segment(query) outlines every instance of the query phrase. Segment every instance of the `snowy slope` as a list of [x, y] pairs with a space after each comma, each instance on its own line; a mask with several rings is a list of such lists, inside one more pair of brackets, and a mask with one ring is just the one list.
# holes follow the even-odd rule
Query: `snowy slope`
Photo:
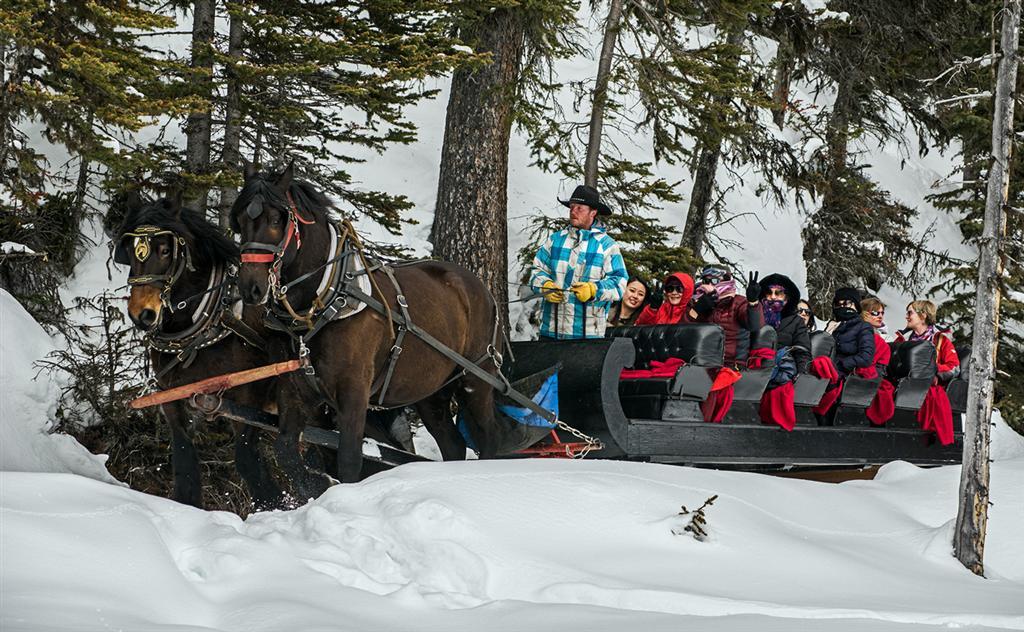
[[[955, 514], [958, 467], [925, 470], [900, 462], [884, 467], [876, 481], [835, 485], [754, 475], [632, 463], [544, 461], [482, 462], [408, 465], [357, 485], [336, 486], [301, 510], [255, 514], [245, 521], [227, 513], [209, 513], [76, 476], [4, 473], [2, 477], [2, 629], [11, 630], [143, 629], [148, 630], [421, 629], [676, 629], [696, 625], [722, 630], [771, 629], [870, 630], [906, 629], [899, 624], [1024, 630], [1024, 548], [1018, 534], [1024, 518], [1024, 458], [995, 463], [987, 556], [988, 580], [972, 576], [950, 554], [951, 523]], [[720, 497], [708, 511], [711, 538], [704, 543], [672, 534], [680, 504], [696, 507], [714, 493]]]
[[36, 379], [38, 369], [33, 365], [55, 349], [53, 341], [10, 294], [0, 288], [0, 382], [3, 386], [0, 390], [0, 471], [53, 472], [68, 472], [114, 482], [103, 465], [107, 457], [93, 455], [68, 435], [48, 435], [60, 390], [59, 380], [44, 372]]

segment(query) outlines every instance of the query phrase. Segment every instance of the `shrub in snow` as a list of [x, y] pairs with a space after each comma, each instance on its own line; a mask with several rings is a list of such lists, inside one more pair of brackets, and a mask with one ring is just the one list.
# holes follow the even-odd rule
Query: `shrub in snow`
[[691, 534], [695, 540], [703, 542], [708, 538], [705, 509], [711, 506], [718, 497], [717, 494], [710, 497], [697, 509], [693, 511], [688, 510], [685, 505], [681, 506], [681, 510], [678, 515], [685, 517], [689, 515], [689, 519], [686, 524], [672, 529], [672, 533], [676, 535], [683, 535], [687, 533]]

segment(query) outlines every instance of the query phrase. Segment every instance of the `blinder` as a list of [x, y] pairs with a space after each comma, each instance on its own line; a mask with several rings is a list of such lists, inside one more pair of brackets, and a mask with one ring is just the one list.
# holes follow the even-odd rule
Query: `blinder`
[[152, 242], [155, 237], [168, 236], [172, 245], [171, 262], [167, 272], [162, 274], [149, 274], [129, 276], [128, 284], [132, 286], [155, 284], [163, 282], [166, 290], [172, 285], [186, 268], [194, 271], [189, 251], [184, 238], [178, 235], [174, 231], [157, 226], [143, 225], [122, 234], [115, 246], [113, 258], [116, 264], [130, 265], [133, 257], [141, 263], [146, 261], [152, 254], [153, 248]]

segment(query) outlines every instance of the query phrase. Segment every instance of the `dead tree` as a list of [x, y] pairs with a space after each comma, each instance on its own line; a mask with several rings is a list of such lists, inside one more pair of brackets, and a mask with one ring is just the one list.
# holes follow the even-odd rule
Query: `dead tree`
[[585, 185], [596, 187], [598, 178], [600, 150], [604, 118], [607, 100], [607, 90], [611, 72], [612, 59], [618, 36], [624, 0], [611, 0], [604, 35], [597, 76], [593, 96], [587, 151], [584, 173]]
[[1004, 0], [1001, 36], [1001, 54], [996, 81], [992, 135], [992, 159], [988, 177], [983, 233], [979, 243], [978, 276], [968, 399], [964, 427], [965, 433], [958, 513], [954, 538], [954, 553], [964, 566], [979, 576], [984, 572], [983, 558], [989, 498], [989, 444], [995, 380], [999, 306], [1000, 302], [1000, 279], [1003, 273], [1000, 244], [1006, 232], [1005, 209], [1008, 197], [1018, 53], [1021, 0]]

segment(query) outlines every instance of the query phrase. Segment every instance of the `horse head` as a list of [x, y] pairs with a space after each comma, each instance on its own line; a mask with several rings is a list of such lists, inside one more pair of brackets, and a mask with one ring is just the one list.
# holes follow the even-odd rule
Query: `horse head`
[[332, 203], [309, 183], [295, 180], [292, 163], [280, 173], [257, 172], [246, 162], [244, 185], [231, 210], [231, 229], [241, 236], [241, 261], [238, 284], [244, 302], [248, 304], [261, 304], [266, 302], [274, 290], [283, 282], [282, 275], [299, 257], [299, 251], [304, 241], [310, 239], [310, 233]]
[[196, 212], [182, 208], [181, 193], [153, 201], [140, 194], [130, 194], [127, 199], [125, 218], [113, 241], [113, 257], [115, 262], [129, 267], [128, 283], [131, 287], [128, 308], [129, 317], [138, 328], [148, 331], [159, 330], [164, 322], [166, 310], [174, 311], [175, 301], [191, 293], [198, 284], [204, 283], [212, 265], [218, 262], [231, 263], [237, 258], [237, 248], [230, 239]]

